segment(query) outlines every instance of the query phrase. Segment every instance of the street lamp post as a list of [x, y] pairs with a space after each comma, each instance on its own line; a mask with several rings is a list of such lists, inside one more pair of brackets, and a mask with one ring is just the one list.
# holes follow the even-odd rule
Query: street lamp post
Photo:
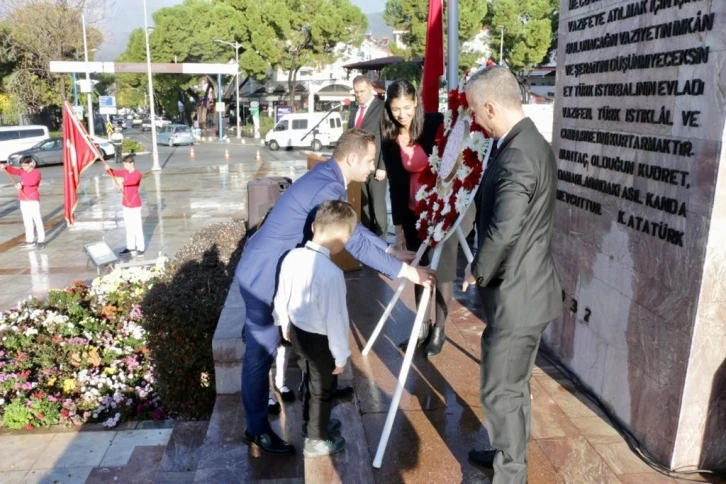
[[147, 63], [148, 85], [150, 110], [150, 114], [152, 138], [152, 171], [161, 171], [161, 167], [159, 163], [159, 159], [157, 146], [157, 142], [155, 118], [155, 112], [152, 77], [149, 38], [149, 31], [147, 15], [147, 2], [144, 0], [143, 2], [145, 31], [146, 51]]
[[239, 49], [243, 45], [236, 41], [234, 43], [222, 40], [215, 39], [214, 41], [223, 44], [231, 46], [235, 49], [236, 74], [235, 76], [236, 108], [236, 135], [237, 139], [241, 139], [240, 126], [239, 84]]
[[88, 50], [86, 34], [85, 16], [82, 14], [82, 28], [83, 32], [84, 54], [86, 73], [86, 79], [88, 92], [87, 93], [88, 115], [88, 131], [91, 137], [95, 135], [95, 131], [92, 100], [90, 73], [88, 61]]
[[501, 33], [500, 40], [500, 65], [503, 65], [503, 50], [504, 30], [504, 26], [500, 25], [499, 28]]

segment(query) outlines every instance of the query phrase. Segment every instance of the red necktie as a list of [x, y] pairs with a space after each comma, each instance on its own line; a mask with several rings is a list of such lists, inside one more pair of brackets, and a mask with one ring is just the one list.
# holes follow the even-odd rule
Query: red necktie
[[363, 120], [363, 119], [365, 115], [366, 106], [365, 105], [361, 105], [360, 107], [359, 105], [359, 113], [355, 125], [356, 128], [361, 128]]

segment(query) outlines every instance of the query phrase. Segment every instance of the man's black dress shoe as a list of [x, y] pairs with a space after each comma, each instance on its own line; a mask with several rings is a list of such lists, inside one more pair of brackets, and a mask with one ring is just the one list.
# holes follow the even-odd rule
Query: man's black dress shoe
[[344, 398], [349, 396], [353, 394], [354, 390], [352, 386], [348, 385], [340, 387], [337, 387], [333, 392], [332, 398]]
[[244, 438], [247, 443], [254, 444], [262, 450], [263, 452], [274, 455], [279, 455], [294, 454], [294, 447], [282, 439], [272, 431], [256, 436], [251, 435], [246, 429], [244, 433]]
[[487, 468], [493, 468], [493, 464], [496, 453], [496, 450], [493, 449], [489, 450], [481, 450], [471, 449], [468, 455], [471, 462], [477, 465]]
[[435, 326], [433, 329], [432, 335], [426, 347], [426, 357], [432, 357], [438, 355], [442, 350], [444, 344], [446, 340], [445, 332], [444, 329], [439, 327], [440, 326]]
[[[431, 329], [431, 322], [430, 320], [423, 323], [419, 332], [416, 347], [421, 347], [427, 345], [427, 344], [431, 335], [430, 327]], [[407, 349], [409, 340], [408, 339], [401, 342], [398, 346], [404, 353]]]

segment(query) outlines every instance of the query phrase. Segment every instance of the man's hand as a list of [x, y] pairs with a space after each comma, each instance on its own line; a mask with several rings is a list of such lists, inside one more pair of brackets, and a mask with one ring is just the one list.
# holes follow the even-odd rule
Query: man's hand
[[462, 291], [466, 291], [470, 285], [475, 285], [476, 281], [472, 273], [471, 268], [471, 264], [468, 264], [465, 269], [464, 278], [462, 286]]
[[374, 176], [376, 181], [382, 181], [386, 179], [386, 171], [381, 169], [377, 169]]
[[403, 249], [394, 248], [394, 252], [393, 254], [397, 259], [407, 263], [410, 263], [415, 258], [416, 252], [410, 251]]
[[434, 271], [428, 268], [422, 267], [415, 267], [405, 264], [402, 276], [403, 277], [416, 284], [421, 285], [429, 289], [433, 289], [436, 282], [436, 275]]
[[395, 238], [394, 247], [397, 249], [405, 249], [406, 245], [405, 236], [401, 225], [394, 226]]
[[6, 170], [7, 166], [8, 166], [6, 162], [0, 162], [0, 169]]
[[336, 366], [332, 373], [334, 375], [339, 375], [343, 373], [344, 369], [344, 367], [338, 367]]

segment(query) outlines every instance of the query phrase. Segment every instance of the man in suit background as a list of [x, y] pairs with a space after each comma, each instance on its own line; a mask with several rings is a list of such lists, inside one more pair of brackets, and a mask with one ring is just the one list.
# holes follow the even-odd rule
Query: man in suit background
[[523, 111], [519, 86], [510, 70], [500, 67], [494, 67], [475, 73], [466, 85], [466, 97], [477, 123], [497, 140], [497, 155], [492, 159], [479, 188], [477, 224], [479, 247], [473, 263], [466, 270], [464, 288], [475, 282], [483, 305], [487, 325], [481, 339], [481, 398], [486, 427], [493, 450], [472, 450], [468, 455], [474, 463], [494, 469], [493, 484], [522, 484], [527, 482], [527, 445], [530, 433], [530, 379], [542, 332], [550, 321], [562, 313], [561, 288], [556, 274], [550, 249], [552, 237], [557, 178], [557, 165], [550, 146]]
[[362, 194], [361, 201], [361, 221], [366, 228], [385, 239], [387, 235], [387, 217], [386, 196], [387, 184], [385, 167], [381, 155], [381, 137], [380, 124], [384, 103], [376, 97], [372, 81], [368, 77], [360, 75], [353, 79], [353, 83], [356, 105], [352, 108], [348, 122], [348, 128], [359, 128], [374, 134], [376, 141], [375, 172], [361, 187]]
[[[245, 304], [245, 314], [243, 336], [246, 344], [242, 372], [242, 396], [247, 427], [243, 438], [267, 453], [280, 455], [294, 453], [294, 448], [273, 432], [268, 419], [269, 372], [279, 340], [279, 328], [273, 324], [272, 303], [275, 293], [279, 268], [283, 257], [292, 249], [303, 245], [313, 237], [311, 228], [318, 205], [327, 200], [347, 200], [346, 184], [355, 181], [363, 183], [375, 169], [375, 140], [373, 134], [353, 128], [342, 135], [330, 160], [317, 166], [297, 180], [281, 195], [257, 232], [248, 239], [235, 272], [235, 280]], [[429, 269], [412, 266], [402, 261], [411, 259], [410, 255], [395, 250], [383, 240], [358, 224], [345, 246], [346, 250], [359, 261], [391, 278], [404, 277], [415, 283], [432, 287], [436, 276]]]

